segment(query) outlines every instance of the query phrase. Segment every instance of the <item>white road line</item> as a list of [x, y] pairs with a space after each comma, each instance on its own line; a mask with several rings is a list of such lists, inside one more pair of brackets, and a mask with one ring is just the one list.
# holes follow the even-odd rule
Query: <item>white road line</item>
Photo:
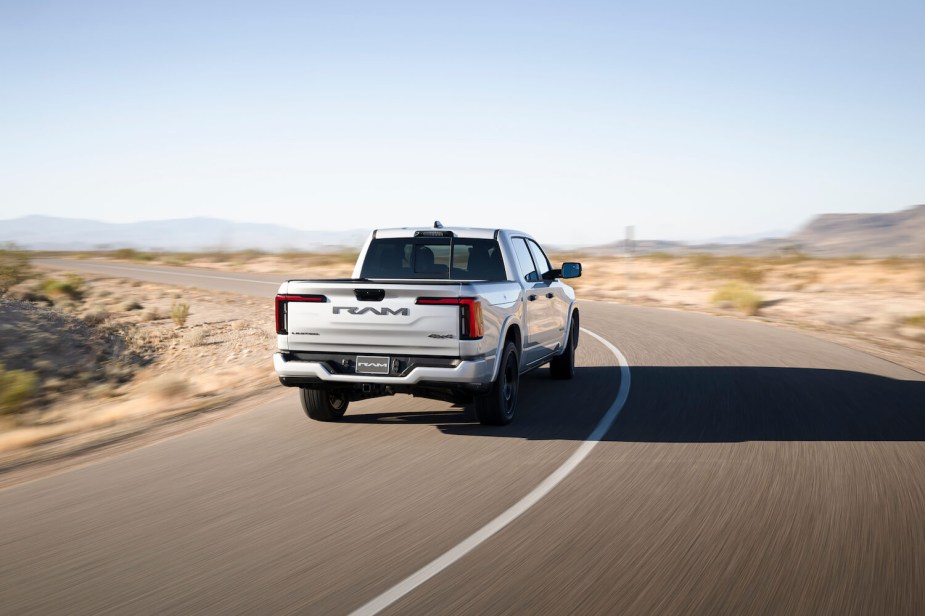
[[583, 328], [583, 332], [595, 338], [611, 351], [619, 362], [621, 374], [620, 389], [614, 402], [582, 444], [565, 462], [522, 499], [463, 541], [407, 578], [353, 612], [350, 616], [371, 616], [378, 613], [454, 563], [515, 520], [543, 498], [572, 472], [590, 453], [611, 427], [621, 411], [628, 397], [630, 389], [630, 372], [627, 360], [617, 347], [599, 335]]
[[115, 265], [94, 263], [89, 264], [99, 268], [148, 273], [152, 273], [200, 278], [214, 279], [248, 283], [265, 284], [276, 286], [280, 286], [281, 282], [273, 282], [212, 275], [204, 274], [188, 273], [156, 269], [152, 268], [141, 268]]

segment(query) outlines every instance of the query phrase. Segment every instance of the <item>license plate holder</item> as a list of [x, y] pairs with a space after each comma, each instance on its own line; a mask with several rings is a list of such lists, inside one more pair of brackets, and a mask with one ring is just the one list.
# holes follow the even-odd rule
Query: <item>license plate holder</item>
[[390, 358], [385, 356], [357, 356], [355, 367], [356, 373], [361, 374], [371, 374], [388, 375], [390, 372]]

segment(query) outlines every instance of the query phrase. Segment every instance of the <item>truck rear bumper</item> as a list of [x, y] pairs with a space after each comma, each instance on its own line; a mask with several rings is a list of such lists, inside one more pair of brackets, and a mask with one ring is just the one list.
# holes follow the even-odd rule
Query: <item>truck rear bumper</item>
[[358, 384], [374, 384], [400, 386], [425, 386], [431, 383], [444, 385], [453, 384], [476, 386], [484, 386], [490, 384], [494, 377], [494, 358], [473, 360], [463, 360], [453, 367], [430, 367], [422, 366], [414, 368], [407, 374], [400, 376], [388, 376], [369, 374], [341, 374], [332, 372], [322, 362], [296, 360], [283, 353], [275, 353], [273, 357], [274, 365], [277, 375], [284, 384], [294, 383], [302, 379], [308, 381], [315, 380], [328, 383]]

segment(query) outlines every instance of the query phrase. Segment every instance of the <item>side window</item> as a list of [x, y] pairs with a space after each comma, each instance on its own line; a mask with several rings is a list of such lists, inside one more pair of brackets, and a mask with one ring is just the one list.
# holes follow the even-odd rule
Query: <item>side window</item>
[[541, 280], [544, 274], [552, 269], [550, 264], [545, 254], [536, 242], [531, 240], [527, 240], [532, 255], [537, 267], [537, 274]]
[[534, 263], [529, 250], [523, 238], [514, 238], [512, 241], [515, 251], [516, 258], [520, 267], [520, 270], [525, 273], [525, 280], [528, 282], [537, 282], [539, 279]]

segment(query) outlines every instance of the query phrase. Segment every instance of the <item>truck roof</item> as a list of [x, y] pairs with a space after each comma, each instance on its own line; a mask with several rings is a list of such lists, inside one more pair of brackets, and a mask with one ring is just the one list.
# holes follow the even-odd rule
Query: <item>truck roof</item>
[[451, 232], [457, 237], [492, 239], [503, 233], [507, 235], [520, 235], [530, 237], [528, 233], [507, 229], [482, 228], [460, 227], [405, 227], [401, 228], [396, 228], [378, 229], [373, 231], [373, 238], [395, 238], [414, 237], [416, 233], [423, 232], [433, 233], [434, 232]]

